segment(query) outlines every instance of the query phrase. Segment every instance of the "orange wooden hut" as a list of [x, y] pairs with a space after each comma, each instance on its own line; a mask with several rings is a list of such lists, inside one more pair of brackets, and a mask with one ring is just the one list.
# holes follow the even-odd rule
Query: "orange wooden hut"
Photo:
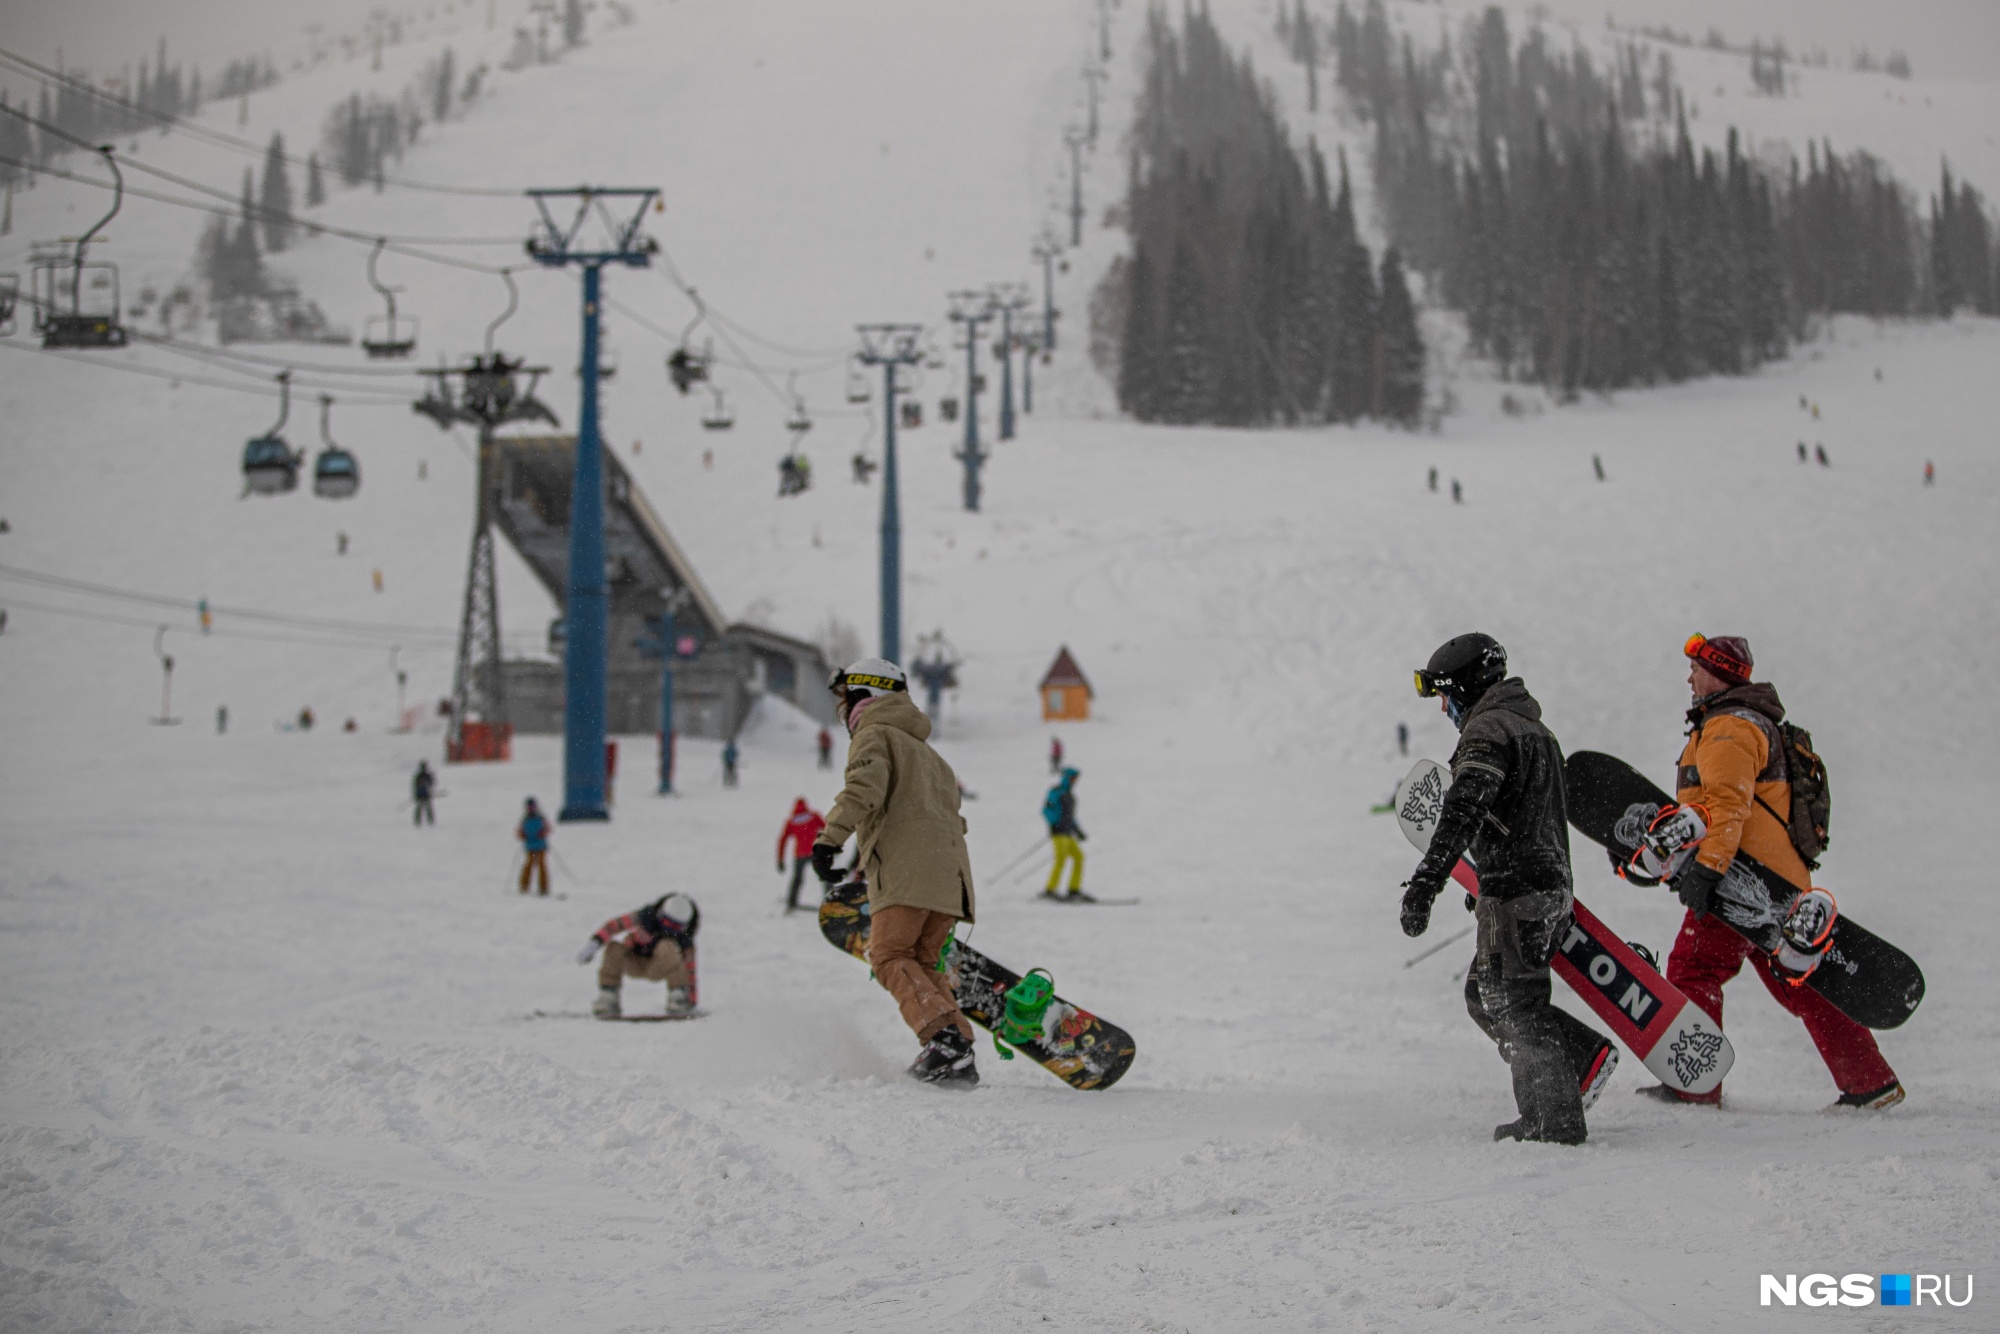
[[1060, 651], [1040, 684], [1044, 721], [1089, 719], [1093, 690], [1065, 645]]

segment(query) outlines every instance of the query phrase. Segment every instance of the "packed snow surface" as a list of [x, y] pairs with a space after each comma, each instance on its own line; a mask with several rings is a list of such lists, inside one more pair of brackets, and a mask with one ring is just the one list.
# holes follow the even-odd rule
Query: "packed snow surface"
[[[766, 700], [745, 736], [742, 786], [723, 790], [714, 743], [683, 742], [680, 796], [651, 795], [651, 739], [626, 737], [613, 821], [557, 827], [556, 897], [515, 894], [512, 827], [524, 795], [560, 802], [560, 742], [523, 738], [511, 764], [446, 768], [436, 828], [411, 828], [406, 780], [437, 734], [394, 735], [387, 648], [222, 615], [204, 638], [189, 613], [4, 583], [0, 683], [0, 1330], [1088, 1329], [1739, 1329], [1760, 1324], [1759, 1273], [1995, 1272], [2000, 1122], [1985, 821], [1995, 802], [1996, 325], [1841, 325], [1766, 372], [1506, 418], [1484, 387], [1440, 432], [1164, 430], [1092, 418], [1083, 279], [1117, 244], [1097, 222], [1124, 165], [1106, 150], [1040, 411], [994, 453], [981, 514], [960, 509], [956, 429], [933, 423], [903, 438], [906, 627], [945, 629], [967, 658], [937, 741], [966, 784], [982, 949], [1131, 1030], [1140, 1057], [1115, 1090], [1086, 1095], [983, 1047], [981, 1088], [958, 1097], [901, 1078], [915, 1047], [886, 994], [783, 903], [771, 847], [795, 797], [832, 798], [802, 718]], [[1415, 859], [1379, 803], [1406, 767], [1393, 730], [1408, 721], [1412, 755], [1447, 755], [1451, 728], [1410, 693], [1410, 672], [1443, 637], [1477, 627], [1502, 639], [1566, 747], [1612, 750], [1664, 781], [1680, 745], [1686, 635], [1740, 633], [1830, 761], [1838, 803], [1824, 880], [1847, 910], [1923, 963], [1929, 999], [1883, 1046], [1911, 1097], [1887, 1115], [1844, 1114], [1803, 1030], [1748, 980], [1728, 990], [1737, 1063], [1720, 1113], [1651, 1104], [1629, 1052], [1578, 1150], [1489, 1142], [1513, 1111], [1504, 1068], [1462, 1009], [1463, 944], [1406, 970], [1404, 958], [1464, 923], [1448, 897], [1425, 943], [1397, 931], [1397, 888]], [[603, 178], [673, 186], [659, 230], [691, 283], [778, 342], [843, 346], [849, 319], [938, 318], [944, 289], [1023, 274], [1095, 13], [1081, 4], [879, 5], [875, 31], [828, 5], [681, 0], [547, 66], [499, 78], [491, 103], [428, 134], [402, 170], [428, 179], [531, 184]], [[236, 452], [270, 417], [262, 400], [96, 370], [172, 362], [138, 348], [69, 362], [9, 350], [0, 380], [0, 565], [247, 608], [408, 627], [412, 701], [447, 691], [471, 500], [466, 457], [405, 408], [335, 410], [366, 479], [355, 501], [237, 498]], [[773, 498], [784, 405], [737, 372], [744, 417], [731, 438], [704, 437], [657, 367], [666, 345], [615, 315], [609, 437], [727, 609], [805, 635], [834, 615], [873, 639], [878, 490], [845, 479], [865, 418], [831, 418], [812, 438], [821, 480], [798, 500]], [[699, 1022], [597, 1025], [576, 950], [603, 920], [673, 889], [702, 903]], [[1094, 682], [1096, 717], [1057, 730], [1077, 768], [1092, 890], [1142, 902], [1098, 910], [1036, 903], [1038, 818], [1049, 740], [1033, 687], [1063, 643]], [[337, 193], [326, 212], [345, 225], [486, 236], [519, 230], [523, 208], [397, 191]], [[502, 301], [497, 281], [406, 266], [430, 355], [469, 350]], [[574, 284], [540, 274], [509, 343], [550, 361], [552, 401], [573, 419]], [[1622, 886], [1578, 839], [1579, 892], [1613, 927], [1664, 952], [1679, 916], [1668, 894]], [[310, 134], [362, 65], [305, 75], [253, 100], [253, 130]], [[343, 319], [366, 314], [361, 249], [320, 239], [282, 261]], [[201, 219], [136, 206], [106, 252], [169, 277]], [[17, 199], [16, 229], [54, 235], [102, 196], [49, 181]], [[659, 276], [614, 271], [611, 293], [673, 330], [691, 313]], [[1841, 1313], [1858, 1327], [1994, 1328], [1987, 1293], [1965, 1311]], [[532, 649], [551, 606], [510, 562], [502, 620]], [[145, 139], [141, 153], [228, 186], [237, 167], [174, 139]], [[160, 619], [182, 726], [156, 728]], [[1138, 6], [1124, 6], [1117, 37], [1126, 84]], [[838, 365], [800, 383], [837, 403]], [[1825, 444], [1832, 467], [1798, 464], [1797, 441]], [[305, 704], [319, 728], [278, 730]]]

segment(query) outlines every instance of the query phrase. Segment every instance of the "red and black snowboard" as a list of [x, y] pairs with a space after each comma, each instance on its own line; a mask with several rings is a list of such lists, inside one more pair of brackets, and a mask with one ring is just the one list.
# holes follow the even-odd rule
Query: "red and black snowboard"
[[[1692, 1095], [1703, 1095], [1718, 1087], [1734, 1062], [1733, 1047], [1715, 1022], [1579, 901], [1572, 899], [1572, 917], [1550, 962], [1551, 968], [1646, 1066], [1670, 1088]], [[1399, 786], [1392, 802], [1406, 837], [1420, 851], [1427, 851], [1452, 778], [1449, 771], [1433, 760], [1420, 760]], [[1451, 871], [1453, 882], [1468, 894], [1479, 895], [1477, 869], [1462, 856]], [[1592, 1052], [1580, 1046], [1569, 1054], [1581, 1070]]]
[[[1872, 1029], [1892, 1029], [1905, 1022], [1923, 1000], [1926, 980], [1913, 958], [1840, 912], [1836, 918], [1831, 943], [1820, 964], [1802, 981], [1850, 1018]], [[1584, 836], [1628, 858], [1637, 850], [1656, 813], [1674, 799], [1620, 759], [1600, 752], [1578, 751], [1566, 760], [1565, 789], [1569, 822]], [[1757, 947], [1768, 952], [1777, 949], [1779, 928], [1798, 888], [1740, 851], [1715, 893], [1713, 914]]]
[[[1106, 1090], [1118, 1081], [1134, 1061], [1137, 1047], [1128, 1032], [1056, 996], [1051, 998], [1039, 1020], [1028, 1032], [1007, 1023], [1006, 994], [1022, 981], [1022, 977], [954, 938], [946, 946], [941, 965], [950, 977], [957, 1002], [964, 1015], [990, 1032], [1002, 1033], [1005, 1025], [1007, 1046], [1027, 1056], [1073, 1087], [1082, 1090]], [[866, 963], [871, 921], [865, 880], [828, 887], [818, 916], [823, 936], [832, 944]]]

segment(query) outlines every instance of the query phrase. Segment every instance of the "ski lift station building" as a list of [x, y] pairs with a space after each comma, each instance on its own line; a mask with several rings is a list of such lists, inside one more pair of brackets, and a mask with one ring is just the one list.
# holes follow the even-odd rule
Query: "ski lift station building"
[[[760, 626], [728, 621], [678, 545], [613, 451], [605, 450], [605, 547], [610, 598], [607, 730], [615, 735], [659, 732], [663, 662], [643, 655], [637, 642], [652, 637], [652, 623], [671, 605], [675, 619], [674, 636], [682, 651], [675, 657], [674, 730], [680, 735], [721, 740], [735, 734], [759, 693], [781, 696], [824, 725], [833, 722], [831, 698], [822, 686], [830, 670], [818, 646]], [[560, 607], [566, 595], [574, 435], [497, 436], [495, 516], [498, 527]], [[562, 619], [550, 626], [550, 659], [506, 659], [502, 673], [507, 721], [521, 734], [556, 734], [563, 726]]]
[[1043, 721], [1080, 721], [1089, 719], [1093, 691], [1067, 647], [1063, 646], [1040, 684]]

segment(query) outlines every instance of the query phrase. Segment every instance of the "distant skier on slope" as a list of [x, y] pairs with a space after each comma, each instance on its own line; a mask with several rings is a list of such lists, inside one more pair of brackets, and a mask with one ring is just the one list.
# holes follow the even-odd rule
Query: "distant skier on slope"
[[1050, 740], [1049, 757], [1050, 770], [1051, 774], [1060, 774], [1063, 766], [1064, 749], [1059, 737], [1052, 736]]
[[547, 896], [549, 892], [549, 874], [547, 861], [550, 844], [550, 825], [533, 797], [528, 797], [524, 804], [524, 813], [517, 827], [517, 837], [523, 846], [524, 857], [519, 876], [519, 892], [524, 895], [529, 892], [531, 874], [539, 874], [539, 896]]
[[1081, 844], [1088, 837], [1076, 821], [1076, 801], [1074, 789], [1080, 774], [1076, 768], [1064, 768], [1057, 784], [1050, 789], [1045, 798], [1042, 814], [1048, 825], [1054, 858], [1044, 896], [1051, 899], [1058, 898], [1057, 888], [1065, 865], [1072, 867], [1067, 899], [1088, 902], [1090, 898], [1082, 889], [1085, 858]]
[[788, 914], [799, 907], [798, 898], [804, 874], [811, 862], [813, 844], [826, 823], [824, 817], [812, 809], [806, 798], [799, 797], [788, 820], [781, 829], [777, 844], [777, 869], [781, 875], [785, 868], [784, 859], [788, 843], [792, 851], [793, 863], [786, 910]]
[[[1677, 802], [1704, 808], [1708, 829], [1694, 858], [1671, 883], [1687, 911], [1667, 962], [1666, 977], [1721, 1026], [1722, 988], [1754, 954], [1757, 976], [1779, 1005], [1802, 1021], [1841, 1092], [1835, 1106], [1879, 1110], [1903, 1101], [1906, 1094], [1870, 1032], [1810, 988], [1790, 985], [1773, 970], [1770, 958], [1708, 911], [1714, 892], [1740, 850], [1803, 892], [1811, 888], [1810, 872], [1795, 848], [1783, 818], [1793, 810], [1786, 746], [1778, 728], [1786, 711], [1772, 685], [1752, 682], [1754, 660], [1746, 639], [1737, 636], [1695, 637], [1687, 642], [1690, 732], [1678, 764]], [[1720, 1105], [1722, 1088], [1694, 1097], [1658, 1084], [1638, 1091], [1662, 1101]]]
[[598, 971], [598, 993], [591, 1011], [599, 1019], [622, 1018], [621, 983], [627, 976], [666, 984], [665, 1015], [684, 1018], [695, 1010], [695, 938], [700, 922], [699, 909], [687, 894], [673, 893], [611, 920], [601, 926], [577, 957], [579, 964], [589, 964], [600, 948], [605, 952]]
[[851, 735], [844, 785], [812, 850], [813, 867], [824, 883], [837, 880], [836, 857], [850, 835], [858, 837], [857, 866], [866, 874], [871, 920], [868, 960], [879, 983], [895, 997], [903, 1019], [924, 1045], [908, 1073], [921, 1081], [971, 1089], [978, 1083], [970, 1025], [937, 965], [957, 922], [975, 920], [974, 890], [956, 777], [948, 764], [927, 744], [932, 724], [910, 697], [903, 669], [880, 658], [860, 660], [831, 674], [828, 685], [836, 698], [836, 714]]
[[435, 826], [433, 799], [436, 780], [426, 761], [420, 761], [419, 767], [412, 777], [413, 824], [420, 826], [427, 822]]
[[1428, 852], [1405, 886], [1401, 914], [1405, 934], [1419, 937], [1428, 928], [1432, 905], [1460, 857], [1470, 849], [1479, 869], [1480, 894], [1476, 902], [1476, 951], [1464, 991], [1468, 1011], [1510, 1065], [1519, 1120], [1496, 1127], [1493, 1138], [1580, 1144], [1586, 1139], [1585, 1107], [1599, 1096], [1616, 1062], [1615, 1048], [1586, 1024], [1552, 1005], [1550, 963], [1571, 915], [1572, 885], [1561, 749], [1520, 678], [1507, 677], [1505, 649], [1488, 635], [1460, 634], [1439, 647], [1416, 677], [1419, 696], [1436, 697], [1461, 734], [1450, 764], [1453, 776]]
[[817, 740], [817, 767], [823, 770], [832, 768], [833, 737], [827, 728], [823, 727], [819, 729]]
[[733, 737], [727, 739], [721, 754], [723, 769], [722, 781], [725, 787], [736, 787], [738, 783], [738, 762], [740, 758], [740, 752]]

